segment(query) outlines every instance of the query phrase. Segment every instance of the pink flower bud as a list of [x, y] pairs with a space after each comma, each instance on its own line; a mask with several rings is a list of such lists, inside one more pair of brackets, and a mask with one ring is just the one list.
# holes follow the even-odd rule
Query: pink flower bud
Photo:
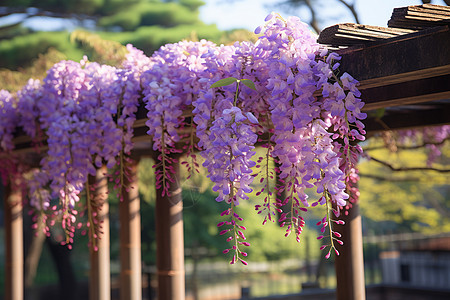
[[341, 237], [342, 235], [338, 232], [334, 231], [333, 234], [337, 237]]
[[231, 264], [235, 264], [236, 262], [236, 255], [234, 255], [230, 263]]

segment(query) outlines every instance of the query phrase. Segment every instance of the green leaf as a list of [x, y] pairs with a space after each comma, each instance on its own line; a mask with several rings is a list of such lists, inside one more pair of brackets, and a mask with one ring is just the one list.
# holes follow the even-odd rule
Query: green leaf
[[251, 89], [255, 90], [256, 92], [256, 88], [254, 82], [249, 79], [242, 79], [241, 82], [245, 85]]
[[227, 78], [219, 80], [211, 85], [211, 88], [221, 87], [226, 86], [238, 81], [238, 79], [233, 77], [228, 77], [230, 78]]

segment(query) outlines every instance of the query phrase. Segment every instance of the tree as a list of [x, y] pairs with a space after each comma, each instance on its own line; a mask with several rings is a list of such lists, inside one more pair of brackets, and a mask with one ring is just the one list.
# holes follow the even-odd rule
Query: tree
[[8, 23], [0, 27], [0, 67], [16, 70], [20, 67], [29, 66], [31, 61], [52, 48], [64, 53], [68, 59], [80, 60], [84, 52], [71, 43], [67, 32], [37, 32], [31, 27], [24, 27], [25, 22], [40, 17], [71, 21], [77, 27], [89, 29], [95, 28], [98, 33], [103, 32], [103, 38], [120, 42], [124, 45], [130, 43], [143, 50], [148, 55], [166, 43], [173, 43], [185, 38], [207, 39], [219, 41], [224, 34], [214, 25], [205, 25], [198, 18], [198, 9], [204, 2], [196, 0], [163, 1], [159, 0], [102, 0], [91, 1], [83, 0], [74, 0], [64, 1], [56, 0], [36, 1], [32, 0], [14, 1], [7, 0], [2, 2], [0, 17], [5, 18], [12, 15], [17, 16], [17, 21], [12, 24]]
[[[305, 7], [309, 10], [310, 14], [310, 18], [309, 23], [312, 28], [318, 33], [321, 31], [322, 27], [321, 25], [320, 12], [317, 8], [317, 5], [319, 1], [315, 0], [284, 0], [278, 4], [284, 9], [287, 10], [294, 8], [296, 9], [301, 7]], [[355, 4], [356, 0], [354, 0], [351, 2], [348, 0], [332, 0], [332, 2], [339, 3], [345, 7], [350, 12], [354, 19], [356, 23], [359, 23], [359, 19], [358, 14], [355, 8]]]
[[[344, 7], [353, 18], [355, 23], [359, 24], [360, 22], [358, 11], [356, 9], [356, 4], [357, 0], [325, 0], [327, 1], [319, 0], [281, 0], [276, 6], [281, 8], [287, 11], [291, 11], [293, 8], [296, 9], [303, 7], [307, 8], [310, 14], [310, 18], [308, 22], [313, 29], [318, 33], [323, 29], [322, 21], [321, 17], [321, 8], [318, 6], [327, 2], [326, 6], [327, 5], [340, 5]], [[437, 1], [426, 0], [422, 0], [423, 4], [431, 3]], [[450, 0], [443, 0], [446, 5], [450, 5]]]
[[[368, 158], [360, 163], [360, 189], [364, 191], [361, 195], [360, 205], [363, 215], [369, 219], [384, 224], [391, 223], [390, 228], [400, 232], [411, 231], [427, 234], [446, 232], [450, 231], [450, 212], [448, 172], [450, 149], [448, 139], [436, 141], [424, 141], [424, 135], [434, 129], [429, 127], [424, 133], [410, 138], [401, 138], [402, 133], [388, 132], [381, 137], [372, 137], [364, 148]], [[440, 153], [440, 158], [432, 162], [427, 161], [437, 149]], [[404, 131], [403, 135], [409, 136]]]

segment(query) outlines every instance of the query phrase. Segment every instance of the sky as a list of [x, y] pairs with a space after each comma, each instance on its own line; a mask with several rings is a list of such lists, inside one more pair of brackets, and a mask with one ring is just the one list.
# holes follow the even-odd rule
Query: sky
[[[272, 11], [280, 12], [282, 16], [298, 15], [302, 21], [307, 22], [309, 17], [306, 9], [301, 11], [294, 11], [290, 14], [277, 9], [276, 4], [284, 0], [203, 0], [207, 4], [200, 8], [200, 17], [205, 23], [209, 24], [216, 23], [219, 29], [225, 30], [237, 28], [244, 28], [252, 31], [264, 22], [264, 18]], [[361, 24], [387, 27], [387, 22], [390, 18], [394, 7], [400, 7], [423, 4], [418, 0], [347, 0], [347, 2], [355, 2], [357, 11], [359, 15]], [[335, 0], [318, 0], [321, 7], [320, 13], [323, 19], [324, 27], [346, 22], [355, 23], [354, 19], [347, 11], [342, 4]], [[431, 4], [445, 5], [442, 0], [433, 0]]]
[[[282, 16], [296, 15], [300, 17], [304, 22], [308, 22], [309, 16], [307, 9], [295, 10], [289, 13], [287, 13], [275, 5], [285, 0], [203, 0], [206, 4], [200, 8], [200, 19], [207, 24], [216, 24], [219, 29], [224, 30], [243, 28], [252, 31], [258, 26], [263, 24], [265, 18], [270, 12], [275, 11], [281, 13]], [[387, 22], [390, 18], [393, 8], [422, 4], [420, 0], [345, 0], [348, 2], [355, 2], [357, 11], [359, 15], [361, 24], [387, 27]], [[323, 28], [335, 24], [348, 22], [352, 23], [356, 22], [346, 8], [336, 0], [317, 0]], [[62, 20], [54, 18], [36, 17], [27, 20], [25, 25], [29, 26], [37, 30], [75, 30], [78, 24], [70, 20]], [[18, 20], [25, 18], [26, 14], [16, 14], [13, 16], [5, 17], [0, 20], [0, 25], [5, 24], [13, 23]], [[81, 25], [88, 28], [96, 26], [90, 19]], [[432, 4], [445, 5], [443, 0], [432, 0]]]

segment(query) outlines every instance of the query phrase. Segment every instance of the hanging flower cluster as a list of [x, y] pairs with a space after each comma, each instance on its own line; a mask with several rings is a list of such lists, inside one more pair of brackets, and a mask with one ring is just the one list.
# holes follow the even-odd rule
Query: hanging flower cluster
[[17, 163], [15, 156], [10, 152], [14, 149], [14, 145], [13, 141], [15, 129], [17, 122], [16, 101], [13, 96], [7, 90], [0, 90], [0, 178], [3, 182], [14, 181], [15, 174], [17, 169], [16, 165]]
[[[41, 214], [50, 214], [50, 217], [37, 217], [45, 221], [49, 218], [61, 220], [67, 238], [65, 243], [72, 244], [75, 229], [81, 227], [81, 223], [77, 223], [79, 195], [86, 185], [89, 174], [94, 176], [97, 168], [105, 164], [110, 168], [120, 167], [113, 179], [121, 190], [124, 181], [122, 177], [127, 176], [126, 159], [132, 148], [133, 125], [140, 97], [140, 74], [143, 63], [135, 64], [133, 54], [140, 59], [143, 55], [141, 51], [135, 50], [129, 53], [122, 69], [90, 62], [85, 59], [78, 63], [71, 61], [62, 61], [51, 68], [42, 83], [36, 80], [30, 80], [26, 86], [18, 92], [15, 98], [8, 96], [6, 91], [1, 91], [5, 125], [0, 126], [6, 132], [0, 139], [5, 146], [2, 152], [12, 150], [12, 134], [17, 127], [22, 127], [24, 132], [31, 138], [38, 151], [45, 141], [47, 150], [40, 163], [40, 170], [33, 170], [27, 181], [30, 203]], [[51, 199], [59, 199], [58, 204], [52, 204]], [[44, 226], [44, 230], [48, 233], [48, 226]], [[5, 171], [11, 173], [10, 169]]]
[[[162, 190], [163, 195], [169, 194], [169, 185], [174, 179], [172, 175], [174, 171], [172, 164], [178, 162], [170, 155], [181, 152], [175, 147], [182, 137], [178, 132], [186, 125], [193, 126], [193, 123], [187, 125], [183, 112], [188, 109], [196, 98], [200, 84], [199, 79], [201, 74], [205, 69], [202, 57], [214, 44], [203, 40], [199, 42], [182, 41], [176, 44], [167, 44], [151, 56], [152, 67], [143, 73], [141, 77], [142, 82], [145, 107], [148, 111], [146, 124], [149, 129], [147, 133], [153, 137], [153, 150], [160, 152], [158, 158], [159, 164], [155, 166], [156, 170], [157, 188]], [[191, 138], [187, 154], [189, 158], [194, 150], [194, 144]]]
[[[255, 194], [265, 199], [255, 209], [268, 220], [274, 220], [275, 212], [280, 212], [280, 225], [286, 227], [286, 237], [293, 232], [298, 242], [305, 223], [302, 214], [308, 207], [325, 206], [326, 216], [320, 223], [321, 230], [330, 242], [321, 247], [337, 252], [335, 242], [342, 244], [332, 224], [344, 224], [338, 219], [341, 207], [347, 207], [357, 192], [355, 182], [357, 178], [356, 165], [361, 149], [357, 143], [364, 140], [363, 107], [357, 87], [358, 82], [348, 74], [338, 72], [340, 57], [318, 44], [307, 26], [294, 16], [284, 19], [276, 13], [266, 17], [266, 23], [255, 31], [260, 36], [256, 43], [245, 42], [227, 46], [219, 46], [207, 41], [191, 42], [186, 41], [166, 45], [149, 57], [131, 46], [127, 46], [129, 53], [121, 68], [91, 63], [85, 59], [80, 62], [62, 61], [51, 68], [42, 83], [32, 80], [16, 95], [0, 91], [0, 132], [1, 158], [13, 150], [12, 138], [16, 127], [21, 127], [37, 147], [45, 141], [48, 149], [40, 163], [40, 170], [34, 172], [28, 188], [33, 206], [41, 212], [50, 212], [51, 218], [60, 217], [67, 234], [67, 243], [71, 243], [77, 224], [77, 205], [82, 189], [94, 190], [88, 184], [88, 177], [104, 164], [112, 171], [112, 178], [119, 190], [126, 189], [127, 161], [132, 149], [133, 126], [140, 104], [146, 107], [148, 132], [153, 142], [153, 150], [159, 153], [156, 169], [157, 187], [168, 196], [178, 154], [187, 149], [189, 162], [183, 162], [190, 168], [198, 168], [193, 151], [199, 150], [219, 201], [225, 201], [230, 207], [221, 214], [226, 220], [218, 224], [230, 245], [223, 253], [232, 252], [231, 264], [240, 261], [245, 264], [246, 252], [241, 249], [250, 245], [244, 234], [243, 218], [237, 213], [239, 203], [248, 199], [253, 190], [252, 183], [256, 177], [264, 187]], [[253, 158], [257, 144], [266, 148], [266, 155], [258, 159]], [[314, 189], [318, 196], [312, 200], [308, 199], [306, 189]], [[270, 185], [274, 176], [280, 180], [278, 186]], [[269, 167], [274, 163], [278, 166], [273, 170]], [[57, 197], [59, 204], [50, 203]], [[184, 114], [191, 109], [192, 115]]]

